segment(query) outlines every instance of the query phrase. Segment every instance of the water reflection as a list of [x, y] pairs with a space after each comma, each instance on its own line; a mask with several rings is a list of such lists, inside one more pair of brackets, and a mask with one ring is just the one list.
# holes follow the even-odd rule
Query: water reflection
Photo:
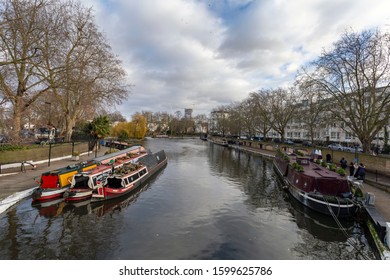
[[90, 199], [81, 201], [77, 201], [65, 202], [65, 198], [61, 198], [44, 202], [35, 202], [30, 205], [38, 210], [38, 215], [42, 217], [48, 218], [52, 218], [65, 215], [87, 215], [93, 213], [98, 217], [101, 217], [106, 214], [111, 213], [124, 211], [130, 204], [135, 202], [140, 194], [148, 189], [149, 185], [156, 179], [152, 178], [150, 182], [133, 192], [117, 198], [105, 201], [93, 202], [92, 204]]
[[288, 208], [292, 215], [293, 221], [297, 224], [302, 241], [292, 248], [301, 258], [318, 259], [375, 259], [373, 252], [370, 250], [367, 239], [365, 238], [364, 231], [360, 224], [353, 219], [344, 219], [336, 221], [330, 216], [323, 215], [304, 206], [288, 193], [286, 192], [284, 196], [289, 206]]

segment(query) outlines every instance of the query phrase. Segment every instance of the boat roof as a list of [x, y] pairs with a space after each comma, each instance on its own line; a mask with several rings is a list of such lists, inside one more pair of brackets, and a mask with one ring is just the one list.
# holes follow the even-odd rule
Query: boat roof
[[111, 169], [113, 167], [110, 165], [100, 165], [90, 170], [76, 174], [78, 176], [84, 175], [88, 175], [89, 176], [94, 175], [107, 170]]
[[121, 179], [126, 178], [133, 175], [143, 169], [146, 169], [146, 166], [142, 165], [140, 165], [137, 169], [125, 174], [115, 174], [115, 173], [110, 175], [109, 178], [117, 178]]
[[93, 160], [100, 163], [111, 159], [115, 159], [115, 158], [123, 155], [124, 156], [128, 153], [134, 152], [138, 150], [143, 151], [145, 151], [145, 148], [141, 145], [138, 144], [131, 147], [127, 148], [126, 149], [111, 153], [98, 157], [94, 158]]
[[302, 156], [297, 156], [293, 154], [291, 156], [290, 154], [291, 162], [289, 163], [293, 163], [295, 161], [303, 159], [308, 161], [308, 165], [301, 165], [304, 169], [304, 174], [310, 176], [310, 177], [335, 179], [336, 178], [341, 180], [343, 179], [347, 180], [346, 176], [342, 177], [337, 172], [333, 171], [330, 170], [324, 167], [319, 164], [317, 164], [310, 160], [310, 157]]
[[42, 176], [53, 175], [59, 175], [71, 172], [80, 170], [83, 168], [96, 164], [95, 162], [91, 161], [90, 162], [86, 162], [78, 163], [73, 165], [69, 165], [65, 167], [60, 168], [42, 173]]
[[78, 176], [82, 176], [79, 174], [90, 176], [112, 169], [113, 166], [116, 167], [120, 165], [128, 163], [135, 158], [136, 158], [135, 156], [133, 157], [124, 156], [123, 158], [117, 158], [115, 163], [113, 164], [115, 165], [109, 164], [103, 164], [99, 165], [96, 167], [87, 171], [77, 174]]

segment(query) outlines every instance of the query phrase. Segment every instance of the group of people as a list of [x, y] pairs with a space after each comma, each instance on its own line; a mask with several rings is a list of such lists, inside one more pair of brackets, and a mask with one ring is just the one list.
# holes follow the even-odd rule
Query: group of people
[[[360, 180], [364, 180], [365, 178], [365, 167], [363, 163], [357, 164], [357, 162], [350, 162], [349, 169], [350, 174], [349, 175], [354, 177]], [[344, 158], [344, 157], [340, 160], [340, 164], [343, 169], [346, 169], [347, 167], [347, 162]]]

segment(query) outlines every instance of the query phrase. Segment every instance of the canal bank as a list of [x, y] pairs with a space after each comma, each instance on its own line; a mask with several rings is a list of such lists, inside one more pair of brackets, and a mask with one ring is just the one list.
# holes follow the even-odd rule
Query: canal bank
[[[390, 190], [390, 178], [383, 175], [374, 174], [367, 171], [363, 186], [363, 193], [365, 198], [367, 198], [365, 202], [364, 209], [366, 227], [370, 234], [371, 239], [370, 242], [372, 246], [376, 249], [378, 258], [388, 260], [390, 260], [389, 240], [390, 228], [390, 193], [387, 191]], [[265, 150], [257, 148], [233, 144], [229, 144], [229, 147], [235, 149], [260, 155], [269, 159], [273, 159], [275, 155], [275, 151], [271, 150]]]

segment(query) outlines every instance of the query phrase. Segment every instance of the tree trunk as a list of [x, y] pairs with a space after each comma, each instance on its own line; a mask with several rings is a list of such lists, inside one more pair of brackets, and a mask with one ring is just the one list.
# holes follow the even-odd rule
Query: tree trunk
[[72, 136], [74, 126], [75, 128], [75, 123], [76, 123], [75, 119], [69, 116], [65, 116], [65, 137], [64, 141], [66, 142], [70, 142]]
[[15, 143], [19, 143], [20, 141], [21, 122], [22, 108], [23, 105], [20, 98], [16, 98], [14, 103], [13, 106], [13, 117], [12, 126], [13, 124], [11, 135], [12, 141]]
[[364, 153], [369, 154], [371, 149], [371, 141], [367, 139], [364, 139], [362, 142], [362, 148]]

